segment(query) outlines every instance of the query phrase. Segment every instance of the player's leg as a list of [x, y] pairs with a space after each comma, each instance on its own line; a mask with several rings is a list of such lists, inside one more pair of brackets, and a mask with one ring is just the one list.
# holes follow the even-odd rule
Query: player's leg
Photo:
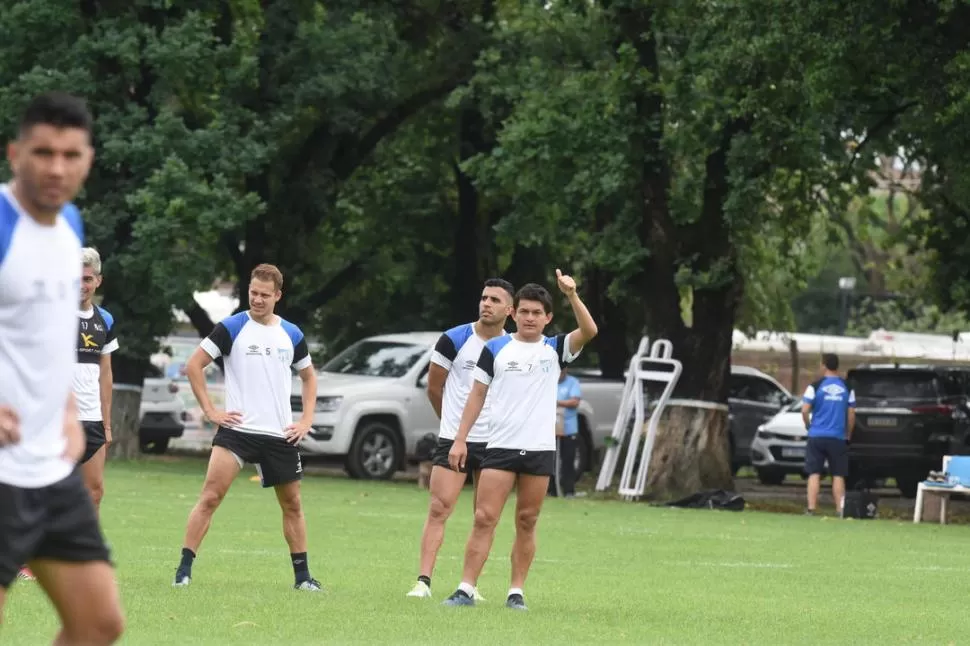
[[490, 551], [496, 527], [507, 499], [515, 485], [516, 477], [515, 472], [486, 468], [481, 471], [481, 482], [478, 493], [473, 528], [466, 545], [462, 581], [458, 589], [445, 603], [449, 605], [473, 605], [472, 597], [475, 592], [476, 584]]
[[273, 487], [282, 513], [283, 534], [288, 546], [295, 579], [294, 587], [299, 590], [316, 591], [322, 590], [320, 583], [311, 576], [308, 561], [308, 546], [305, 517], [303, 512], [301, 497], [302, 463], [298, 448], [282, 439], [272, 438], [260, 438], [260, 457], [256, 464], [264, 488]]
[[446, 522], [452, 513], [466, 480], [466, 473], [456, 471], [435, 463], [432, 468], [430, 483], [430, 500], [428, 512], [421, 539], [420, 566], [418, 580], [413, 589], [408, 593], [408, 597], [431, 597], [431, 579], [438, 552], [443, 542]]
[[819, 438], [809, 437], [806, 443], [805, 473], [808, 477], [807, 484], [807, 508], [806, 513], [813, 514], [817, 509], [818, 498], [820, 490], [821, 476], [825, 462], [825, 456], [819, 444]]
[[82, 477], [86, 488], [95, 506], [96, 510], [100, 510], [100, 504], [104, 494], [104, 474], [106, 459], [107, 447], [103, 444], [95, 450], [91, 457], [81, 464]]
[[201, 493], [189, 516], [184, 539], [180, 563], [176, 573], [174, 586], [188, 585], [191, 579], [193, 563], [200, 546], [211, 524], [212, 516], [222, 501], [241, 468], [241, 458], [224, 446], [214, 445], [211, 452], [205, 479]]
[[40, 584], [51, 600], [61, 619], [61, 631], [54, 644], [108, 645], [115, 642], [123, 631], [124, 620], [109, 552], [99, 526], [97, 515], [78, 469], [63, 480], [42, 490], [40, 501], [45, 509], [42, 526], [43, 535], [33, 552], [30, 564]]
[[847, 443], [843, 440], [833, 438], [829, 444], [828, 457], [828, 462], [830, 471], [832, 478], [832, 491], [836, 513], [841, 514], [843, 507], [846, 487], [845, 480], [848, 475], [849, 467], [849, 462], [848, 447]]
[[39, 581], [60, 616], [62, 627], [53, 644], [66, 646], [71, 645], [99, 646], [112, 644], [123, 634], [124, 620], [113, 570], [110, 564], [104, 561], [72, 562], [39, 559], [31, 562], [31, 566]]
[[559, 476], [561, 479], [561, 488], [562, 492], [565, 497], [573, 497], [575, 493], [576, 474], [575, 463], [578, 439], [576, 435], [564, 436], [560, 438], [559, 447]]
[[517, 485], [516, 518], [516, 532], [511, 554], [511, 578], [507, 606], [525, 610], [522, 591], [536, 551], [536, 525], [542, 505], [545, 499], [549, 482], [549, 476], [532, 475], [523, 473], [518, 476]]

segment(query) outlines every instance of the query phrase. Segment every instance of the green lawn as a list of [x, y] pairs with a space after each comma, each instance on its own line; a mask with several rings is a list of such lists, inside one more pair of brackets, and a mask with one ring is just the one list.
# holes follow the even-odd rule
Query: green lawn
[[[103, 512], [106, 533], [112, 544], [128, 622], [123, 644], [192, 644], [472, 643], [831, 644], [967, 643], [970, 637], [968, 582], [970, 575], [970, 529], [964, 526], [915, 525], [894, 521], [848, 521], [746, 511], [739, 513], [664, 509], [635, 504], [584, 499], [547, 501], [540, 523], [539, 550], [525, 594], [532, 611], [520, 615], [504, 608], [512, 530], [508, 508], [479, 587], [488, 601], [476, 608], [448, 609], [439, 604], [459, 582], [462, 552], [470, 523], [470, 489], [453, 517], [434, 579], [435, 600], [405, 599], [416, 573], [418, 543], [428, 497], [413, 484], [366, 483], [336, 478], [307, 478], [303, 487], [309, 528], [311, 569], [328, 589], [323, 595], [292, 591], [292, 574], [274, 497], [243, 473], [217, 514], [187, 589], [171, 588], [186, 517], [202, 482], [202, 461], [109, 464], [108, 490]], [[57, 628], [53, 613], [34, 583], [18, 583], [11, 589], [1, 641], [5, 646], [47, 644]]]

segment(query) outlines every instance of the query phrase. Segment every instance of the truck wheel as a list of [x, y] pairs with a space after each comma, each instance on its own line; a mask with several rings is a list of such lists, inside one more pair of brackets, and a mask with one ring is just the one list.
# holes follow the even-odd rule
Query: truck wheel
[[152, 440], [139, 440], [140, 448], [141, 452], [149, 454], [161, 455], [167, 451], [169, 444], [169, 438], [163, 438]]
[[783, 472], [765, 469], [757, 469], [757, 476], [760, 483], [764, 485], [774, 486], [783, 484], [786, 474]]
[[400, 464], [400, 449], [395, 430], [386, 423], [379, 421], [364, 422], [357, 430], [347, 458], [347, 471], [354, 478], [378, 480], [386, 480], [391, 478]]
[[920, 479], [912, 476], [896, 476], [895, 480], [896, 480], [897, 487], [904, 498], [912, 499], [916, 498]]

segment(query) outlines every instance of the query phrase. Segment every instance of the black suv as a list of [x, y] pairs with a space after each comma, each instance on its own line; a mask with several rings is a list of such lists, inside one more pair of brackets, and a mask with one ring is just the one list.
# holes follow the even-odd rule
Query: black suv
[[916, 497], [918, 483], [926, 477], [929, 471], [941, 468], [943, 455], [970, 453], [970, 421], [967, 404], [970, 387], [970, 366], [892, 365], [860, 365], [847, 373], [847, 382], [856, 395], [856, 424], [849, 449], [850, 457], [850, 478], [856, 482], [893, 476], [902, 495], [908, 498]]

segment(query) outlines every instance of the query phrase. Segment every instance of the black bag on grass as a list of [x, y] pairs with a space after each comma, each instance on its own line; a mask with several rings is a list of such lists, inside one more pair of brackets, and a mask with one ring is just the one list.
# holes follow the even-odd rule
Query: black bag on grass
[[733, 511], [742, 511], [746, 504], [744, 498], [739, 494], [722, 490], [711, 490], [693, 494], [679, 500], [668, 502], [665, 506], [696, 509], [715, 509]]

